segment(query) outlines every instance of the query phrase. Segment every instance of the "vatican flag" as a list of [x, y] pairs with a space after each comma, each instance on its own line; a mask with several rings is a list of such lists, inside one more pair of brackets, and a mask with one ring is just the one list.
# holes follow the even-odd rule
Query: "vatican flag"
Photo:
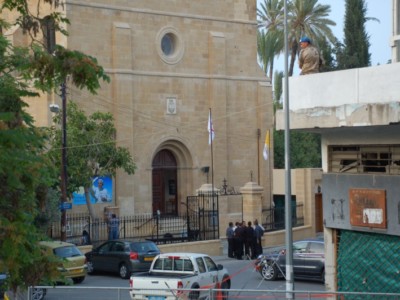
[[269, 129], [266, 133], [265, 142], [263, 152], [263, 156], [266, 161], [268, 159], [270, 143], [270, 136]]

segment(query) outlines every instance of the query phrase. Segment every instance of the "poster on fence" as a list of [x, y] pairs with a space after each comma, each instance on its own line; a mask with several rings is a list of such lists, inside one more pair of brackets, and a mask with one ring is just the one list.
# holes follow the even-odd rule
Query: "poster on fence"
[[[91, 188], [89, 189], [90, 201], [92, 204], [105, 203], [112, 203], [112, 195], [113, 191], [112, 188], [112, 176], [97, 176], [93, 177], [92, 184]], [[78, 192], [73, 192], [73, 205], [85, 205], [86, 203], [84, 191], [83, 187], [81, 187]]]

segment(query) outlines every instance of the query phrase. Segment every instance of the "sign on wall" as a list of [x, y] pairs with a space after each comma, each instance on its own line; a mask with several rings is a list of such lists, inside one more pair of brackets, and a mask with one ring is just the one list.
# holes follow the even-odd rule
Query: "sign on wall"
[[386, 197], [385, 190], [373, 189], [349, 189], [350, 209], [350, 222], [352, 226], [361, 226], [373, 228], [386, 228]]
[[[111, 203], [112, 201], [113, 190], [112, 187], [112, 176], [97, 176], [92, 179], [92, 186], [89, 191], [90, 199], [91, 204], [103, 203]], [[85, 205], [86, 201], [83, 187], [81, 187], [79, 191], [73, 193], [73, 205]]]

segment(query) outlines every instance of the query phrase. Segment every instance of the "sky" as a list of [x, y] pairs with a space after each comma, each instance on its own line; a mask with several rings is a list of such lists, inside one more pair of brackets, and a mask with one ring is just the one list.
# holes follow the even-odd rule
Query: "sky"
[[[370, 37], [370, 46], [369, 51], [371, 54], [371, 65], [374, 66], [380, 64], [386, 64], [391, 57], [390, 39], [392, 35], [392, 0], [366, 0], [365, 2], [367, 6], [367, 17], [372, 17], [378, 19], [379, 22], [370, 20], [366, 24], [366, 30]], [[331, 28], [334, 34], [339, 40], [343, 42], [343, 34], [345, 7], [345, 0], [319, 0], [318, 3], [331, 6], [331, 12], [329, 18], [335, 22], [336, 22], [336, 26], [332, 26]], [[275, 70], [284, 71], [284, 60], [281, 54], [281, 56], [275, 64]], [[299, 74], [299, 70], [296, 63], [294, 74]], [[257, 0], [259, 3], [265, 0]]]

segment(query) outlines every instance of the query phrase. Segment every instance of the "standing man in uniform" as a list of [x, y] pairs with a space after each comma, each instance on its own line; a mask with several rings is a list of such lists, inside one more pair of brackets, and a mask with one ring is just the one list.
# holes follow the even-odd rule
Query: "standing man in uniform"
[[300, 76], [301, 75], [305, 75], [310, 74], [319, 73], [319, 69], [322, 62], [318, 49], [313, 45], [312, 44], [310, 38], [309, 38], [305, 36], [300, 39], [300, 44], [301, 50], [299, 54], [299, 66], [301, 70]]
[[259, 224], [257, 218], [254, 222], [254, 226], [255, 226], [254, 230], [256, 242], [255, 243], [255, 255], [256, 257], [261, 254], [263, 253], [262, 241], [262, 237], [264, 234], [264, 228], [260, 225]]
[[234, 258], [234, 229], [233, 222], [229, 222], [229, 225], [227, 229], [226, 230], [226, 235], [228, 242], [228, 257], [230, 258]]

